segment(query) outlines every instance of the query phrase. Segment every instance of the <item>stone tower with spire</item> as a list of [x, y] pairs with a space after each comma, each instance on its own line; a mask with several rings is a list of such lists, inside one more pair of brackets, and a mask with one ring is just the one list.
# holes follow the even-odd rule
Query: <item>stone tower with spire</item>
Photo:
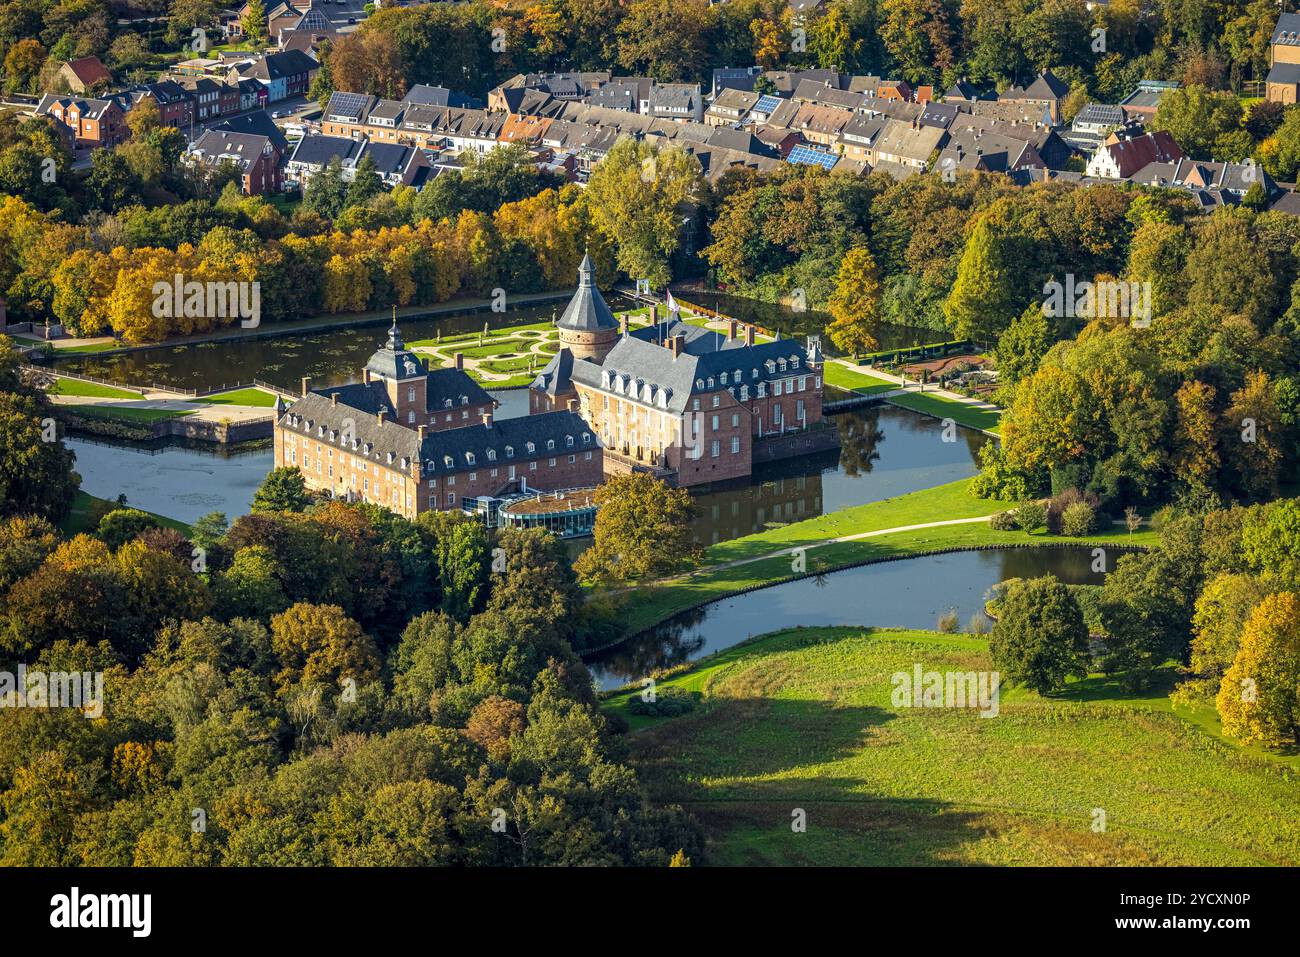
[[371, 356], [363, 370], [364, 382], [382, 382], [392, 404], [391, 411], [395, 421], [413, 426], [424, 421], [427, 408], [427, 371], [422, 362], [415, 354], [406, 348], [399, 330], [394, 309], [393, 323], [388, 332], [388, 341]]
[[584, 255], [579, 271], [579, 286], [557, 323], [561, 347], [570, 350], [574, 358], [587, 359], [601, 363], [620, 338], [620, 326], [595, 285], [593, 264], [589, 255]]

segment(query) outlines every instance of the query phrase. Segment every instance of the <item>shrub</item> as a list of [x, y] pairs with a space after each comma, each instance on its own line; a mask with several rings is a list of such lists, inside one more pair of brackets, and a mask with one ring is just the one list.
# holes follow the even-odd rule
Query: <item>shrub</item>
[[978, 611], [970, 617], [967, 627], [967, 633], [977, 635], [983, 635], [989, 632], [991, 623], [988, 617], [982, 611]]
[[1066, 536], [1079, 537], [1086, 535], [1093, 531], [1096, 523], [1096, 512], [1090, 504], [1082, 501], [1071, 503], [1064, 511], [1061, 521], [1061, 533]]
[[636, 694], [630, 699], [628, 711], [633, 714], [660, 717], [673, 717], [689, 713], [695, 709], [697, 702], [695, 695], [677, 689], [669, 688], [656, 691], [655, 701], [644, 701], [640, 694]]
[[957, 632], [959, 621], [958, 615], [955, 609], [950, 609], [941, 616], [938, 621], [938, 631], [950, 634]]
[[990, 525], [991, 529], [999, 531], [1011, 531], [1017, 529], [1017, 524], [1015, 514], [1011, 511], [1004, 511], [992, 515], [990, 519]]
[[1015, 523], [1019, 528], [1027, 533], [1034, 531], [1046, 524], [1047, 514], [1047, 508], [1041, 501], [1032, 500], [1022, 503], [1015, 511]]
[[1071, 487], [1052, 497], [1047, 506], [1046, 525], [1051, 534], [1065, 534], [1062, 530], [1062, 521], [1064, 513], [1072, 505], [1080, 502], [1087, 503], [1095, 514], [1099, 504], [1099, 499], [1095, 494], [1082, 492], [1077, 488]]

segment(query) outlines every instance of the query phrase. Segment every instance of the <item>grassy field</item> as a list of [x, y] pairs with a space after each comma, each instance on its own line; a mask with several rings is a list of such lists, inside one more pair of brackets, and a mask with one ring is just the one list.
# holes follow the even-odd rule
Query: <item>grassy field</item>
[[960, 425], [989, 432], [998, 433], [1001, 413], [999, 410], [983, 409], [935, 395], [911, 393], [885, 400], [895, 405], [940, 418], [950, 418]]
[[[891, 676], [920, 664], [929, 672], [990, 670], [985, 640], [927, 632], [857, 628], [809, 628], [777, 633], [734, 648], [657, 687], [682, 689], [701, 698], [694, 712], [677, 718], [638, 719], [629, 741], [632, 758], [657, 803], [681, 803], [703, 823], [708, 838], [704, 863], [719, 865], [1236, 865], [1300, 863], [1300, 793], [1293, 784], [1297, 758], [1242, 750], [1218, 737], [1211, 721], [1172, 710], [1162, 688], [1133, 698], [1099, 675], [1071, 684], [1061, 696], [1046, 698], [1018, 689], [1004, 689], [995, 718], [964, 709], [894, 707]], [[806, 811], [806, 833], [791, 830], [792, 811]], [[607, 700], [609, 710], [626, 711], [626, 695]], [[1104, 830], [1093, 829], [1099, 811], [1105, 814]]]
[[151, 424], [161, 421], [194, 414], [194, 410], [183, 411], [149, 408], [142, 408], [96, 405], [68, 405], [62, 407], [81, 417], [120, 421], [132, 424]]
[[[817, 545], [830, 539], [939, 521], [979, 517], [1009, 508], [1010, 503], [976, 498], [969, 494], [969, 478], [952, 483], [847, 509], [710, 546], [701, 569], [686, 577], [635, 588], [628, 613], [631, 632], [647, 628], [681, 611], [743, 591], [795, 577], [790, 554], [752, 560], [759, 556], [794, 547], [806, 547], [806, 572], [814, 573], [872, 560], [902, 558], [934, 550], [989, 546], [1029, 546], [1076, 545], [1149, 546], [1156, 542], [1159, 534], [1146, 528], [1131, 535], [1120, 525], [1078, 539], [1050, 535], [1045, 532], [996, 531], [986, 521], [901, 531], [859, 540]], [[725, 563], [743, 560], [748, 563], [725, 568]]]
[[57, 378], [49, 391], [53, 395], [85, 397], [95, 397], [125, 399], [139, 399], [141, 393], [98, 383], [68, 378]]
[[269, 408], [274, 406], [276, 396], [272, 393], [253, 387], [196, 398], [193, 401], [209, 404], [226, 405], [234, 405], [252, 407], [264, 407]]
[[[59, 525], [61, 531], [69, 537], [82, 533], [93, 533], [102, 515], [119, 507], [116, 503], [89, 495], [83, 491], [79, 490], [75, 493], [70, 512]], [[169, 527], [188, 535], [191, 530], [189, 524], [150, 512], [162, 527]]]
[[882, 392], [894, 391], [900, 387], [896, 384], [881, 378], [852, 370], [837, 362], [828, 362], [824, 364], [823, 379], [826, 384], [855, 392], [861, 395], [870, 395]]

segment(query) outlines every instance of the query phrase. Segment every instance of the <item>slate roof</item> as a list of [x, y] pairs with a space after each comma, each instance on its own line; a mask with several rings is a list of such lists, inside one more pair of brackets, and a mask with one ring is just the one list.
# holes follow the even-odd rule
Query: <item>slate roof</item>
[[594, 267], [588, 254], [584, 255], [579, 271], [579, 286], [557, 322], [557, 328], [574, 331], [587, 332], [619, 329], [619, 324], [594, 283]]
[[254, 110], [249, 112], [224, 119], [210, 129], [214, 130], [261, 135], [269, 138], [279, 151], [282, 157], [287, 153], [288, 145], [287, 139], [282, 129], [274, 123], [264, 110]]
[[1042, 72], [1028, 88], [1023, 91], [1024, 99], [1053, 100], [1061, 100], [1069, 93], [1069, 84], [1054, 75], [1050, 69]]
[[1300, 45], [1300, 14], [1294, 13], [1284, 13], [1279, 16], [1271, 40], [1272, 44], [1295, 45]]
[[[454, 429], [427, 431], [422, 442], [417, 431], [389, 418], [381, 425], [376, 414], [355, 414], [361, 410], [344, 403], [344, 393], [359, 387], [353, 386], [328, 390], [339, 394], [338, 406], [325, 393], [314, 391], [294, 402], [278, 421], [283, 428], [344, 449], [345, 428], [355, 440], [346, 444], [347, 451], [409, 475], [413, 462], [421, 462], [422, 478], [453, 474], [498, 464], [534, 460], [582, 449], [593, 450], [600, 448], [599, 440], [577, 413], [559, 411], [492, 421], [492, 425], [477, 424]], [[348, 396], [360, 397], [354, 390]]]
[[273, 145], [267, 136], [213, 129], [208, 129], [190, 148], [190, 155], [197, 161], [206, 166], [216, 166], [226, 161], [234, 162], [242, 170], [246, 171], [261, 156], [268, 145]]
[[1300, 64], [1276, 63], [1271, 67], [1266, 79], [1266, 83], [1287, 84], [1300, 84]]
[[326, 166], [334, 157], [338, 157], [345, 162], [358, 156], [365, 142], [346, 137], [340, 137], [320, 135], [302, 136], [289, 158], [289, 162], [322, 167]]
[[[609, 389], [604, 383], [607, 373], [611, 384], [620, 373], [629, 387], [635, 384], [637, 397], [678, 415], [688, 408], [691, 397], [732, 387], [732, 376], [739, 371], [741, 378], [737, 385], [753, 385], [807, 373], [805, 347], [793, 340], [784, 340], [694, 354], [685, 351], [676, 356], [666, 347], [630, 335], [620, 339], [606, 357], [602, 366], [589, 360], [574, 359], [572, 374], [575, 381], [594, 388]], [[729, 385], [720, 383], [723, 372], [729, 376]], [[787, 363], [796, 358], [800, 364], [797, 370]], [[783, 371], [778, 364], [778, 359], [786, 359], [787, 365]]]
[[449, 107], [463, 109], [473, 109], [482, 108], [482, 103], [467, 95], [442, 87], [437, 87], [420, 84], [414, 84], [401, 102], [407, 104]]

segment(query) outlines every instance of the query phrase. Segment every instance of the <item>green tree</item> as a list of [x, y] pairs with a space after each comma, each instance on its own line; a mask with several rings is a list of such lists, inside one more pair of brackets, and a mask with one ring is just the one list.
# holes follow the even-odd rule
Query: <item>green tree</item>
[[590, 209], [593, 225], [616, 250], [618, 267], [633, 279], [649, 279], [653, 287], [662, 288], [671, 280], [670, 259], [678, 247], [685, 228], [688, 208], [701, 198], [703, 183], [699, 161], [677, 146], [657, 147], [647, 141], [621, 138], [592, 172], [584, 196]]
[[1242, 121], [1242, 106], [1237, 96], [1230, 92], [1216, 92], [1198, 84], [1170, 91], [1162, 97], [1155, 116], [1150, 125], [1151, 130], [1167, 130], [1187, 155], [1197, 157], [1210, 156], [1219, 137], [1239, 129]]
[[1011, 269], [1006, 257], [1005, 242], [985, 219], [980, 219], [970, 234], [958, 265], [957, 275], [943, 309], [947, 321], [956, 336], [984, 343], [995, 341], [1016, 316], [1011, 280]]
[[312, 503], [306, 488], [305, 480], [300, 470], [295, 467], [275, 467], [267, 476], [255, 494], [250, 510], [254, 513], [277, 512], [302, 512]]
[[104, 515], [95, 531], [111, 550], [116, 550], [146, 530], [160, 527], [158, 520], [148, 513], [134, 509], [116, 509]]
[[644, 472], [612, 477], [596, 491], [597, 512], [593, 545], [579, 557], [573, 568], [580, 578], [591, 581], [623, 581], [635, 578], [652, 578], [672, 573], [697, 561], [703, 552], [694, 540], [690, 522], [698, 509], [686, 489], [675, 489]]
[[1050, 575], [1014, 583], [1008, 587], [999, 604], [998, 621], [994, 624], [989, 643], [993, 666], [1010, 682], [1022, 685], [1041, 694], [1048, 694], [1060, 690], [1068, 677], [1084, 677], [1087, 673], [1088, 651], [1088, 632], [1076, 600], [1067, 587]]

